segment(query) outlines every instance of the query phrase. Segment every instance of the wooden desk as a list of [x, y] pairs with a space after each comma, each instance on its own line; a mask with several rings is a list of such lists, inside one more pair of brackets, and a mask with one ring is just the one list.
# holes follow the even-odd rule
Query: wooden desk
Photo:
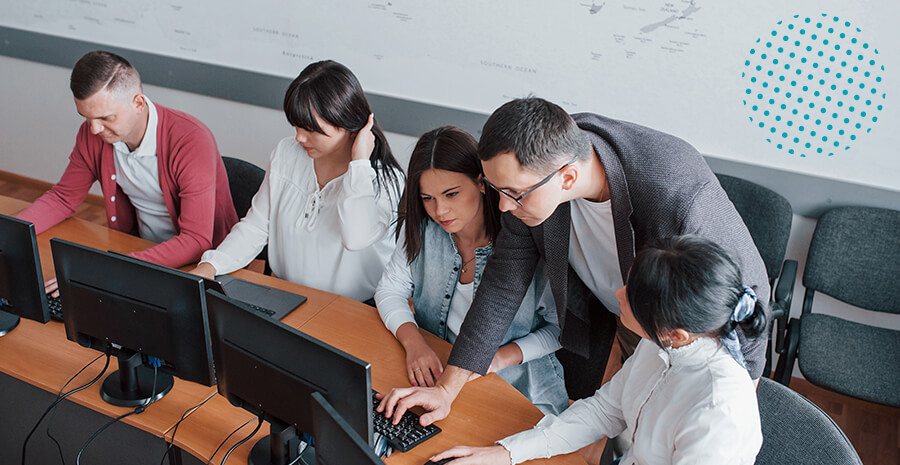
[[[305, 295], [310, 300], [281, 321], [371, 363], [373, 388], [386, 393], [393, 386], [409, 386], [405, 373], [405, 354], [401, 346], [383, 325], [375, 309], [354, 300], [240, 269], [235, 275], [241, 278]], [[397, 453], [385, 461], [390, 465], [421, 464], [433, 454], [455, 445], [489, 445], [498, 439], [530, 427], [541, 418], [541, 414], [525, 397], [496, 375], [490, 375], [468, 383], [454, 404], [450, 416], [437, 423], [444, 431], [407, 453]], [[55, 393], [69, 377], [98, 354], [66, 339], [63, 325], [55, 321], [45, 325], [23, 320], [15, 331], [0, 339], [0, 371]], [[221, 396], [216, 395], [181, 424], [175, 438], [176, 445], [204, 461], [230, 432], [253, 417], [248, 412], [233, 406]], [[150, 242], [77, 219], [69, 219], [37, 237], [45, 280], [54, 276], [49, 245], [50, 238], [58, 237], [97, 248], [128, 252], [145, 248]], [[170, 438], [172, 428], [183, 412], [215, 393], [215, 389], [177, 379], [171, 393], [142, 414], [129, 417], [123, 421], [160, 437]], [[130, 410], [109, 405], [100, 399], [97, 386], [72, 396], [72, 400], [109, 416], [115, 416]], [[253, 439], [236, 450], [229, 459], [229, 464], [243, 464], [255, 440], [269, 432], [267, 423]], [[426, 332], [425, 339], [445, 362], [450, 352], [450, 344]], [[0, 196], [0, 213], [14, 214], [29, 204]], [[218, 464], [227, 449], [252, 430], [255, 420], [232, 437], [212, 460]], [[571, 454], [533, 463], [585, 464], [579, 455]], [[101, 365], [98, 360], [98, 369], [87, 371], [72, 383], [84, 382], [96, 375]]]

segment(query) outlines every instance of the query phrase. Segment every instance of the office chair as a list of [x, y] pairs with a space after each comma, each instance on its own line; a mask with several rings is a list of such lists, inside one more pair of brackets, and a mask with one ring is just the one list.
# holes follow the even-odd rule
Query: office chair
[[[252, 163], [236, 158], [222, 156], [228, 179], [230, 192], [235, 209], [239, 218], [243, 218], [251, 206], [253, 197], [259, 189], [265, 175], [265, 171]], [[268, 275], [272, 275], [268, 260], [267, 245], [256, 258], [265, 261], [264, 272]]]
[[789, 388], [767, 378], [761, 378], [757, 391], [763, 438], [763, 443], [755, 463], [759, 465], [779, 464], [816, 465], [822, 464], [863, 465], [853, 446], [843, 432], [828, 415], [807, 399]]
[[745, 223], [764, 262], [772, 292], [769, 302], [773, 320], [766, 352], [766, 364], [762, 375], [767, 378], [771, 372], [773, 353], [779, 353], [783, 351], [784, 336], [787, 328], [798, 265], [797, 261], [784, 259], [792, 223], [792, 207], [784, 197], [769, 189], [742, 179], [722, 174], [716, 174], [721, 185]]
[[780, 357], [775, 379], [785, 385], [789, 384], [795, 358], [804, 377], [815, 385], [852, 397], [900, 408], [900, 331], [870, 326], [834, 316], [812, 312], [814, 297], [817, 291], [862, 309], [900, 315], [897, 281], [900, 276], [900, 211], [862, 207], [844, 207], [831, 210], [820, 217], [813, 235], [803, 279], [806, 289], [800, 318], [792, 318], [788, 327], [784, 354]]

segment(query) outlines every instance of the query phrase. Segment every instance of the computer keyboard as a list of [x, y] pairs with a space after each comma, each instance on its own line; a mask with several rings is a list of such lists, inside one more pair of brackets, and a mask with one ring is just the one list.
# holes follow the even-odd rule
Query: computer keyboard
[[59, 321], [63, 321], [62, 305], [60, 297], [52, 297], [49, 293], [47, 296], [48, 305], [48, 309], [51, 319]]
[[373, 413], [374, 431], [379, 434], [385, 437], [389, 444], [396, 450], [404, 453], [440, 432], [440, 428], [433, 424], [428, 426], [421, 426], [419, 422], [419, 415], [410, 411], [405, 412], [400, 422], [396, 425], [392, 424], [392, 419], [385, 417], [383, 413], [377, 412], [375, 409], [380, 402], [376, 397], [376, 393], [373, 389], [372, 393], [373, 405]]

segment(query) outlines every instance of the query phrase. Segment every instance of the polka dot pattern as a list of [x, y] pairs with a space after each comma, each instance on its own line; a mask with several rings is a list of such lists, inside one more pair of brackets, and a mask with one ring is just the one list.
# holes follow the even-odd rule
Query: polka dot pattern
[[743, 102], [749, 113], [749, 121], [763, 133], [767, 141], [790, 154], [803, 157], [815, 155], [832, 155], [850, 149], [851, 145], [875, 126], [886, 99], [884, 91], [884, 66], [879, 63], [878, 50], [865, 40], [861, 30], [840, 17], [823, 14], [819, 16], [796, 15], [789, 21], [780, 21], [769, 33], [758, 39], [749, 52], [742, 75], [745, 86]]

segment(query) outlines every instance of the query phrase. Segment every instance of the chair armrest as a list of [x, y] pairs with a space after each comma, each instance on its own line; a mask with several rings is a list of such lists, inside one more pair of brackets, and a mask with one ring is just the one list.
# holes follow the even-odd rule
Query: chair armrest
[[774, 298], [771, 304], [771, 308], [773, 321], [774, 335], [773, 335], [775, 351], [779, 353], [783, 351], [784, 342], [791, 305], [795, 284], [798, 266], [798, 262], [794, 260], [785, 260], [775, 289]]
[[[790, 310], [795, 284], [798, 267], [798, 262], [795, 260], [784, 260], [783, 265], [774, 294], [774, 302], [779, 303], [786, 316], [789, 316]], [[777, 318], [782, 315], [772, 315]], [[773, 312], [776, 310], [773, 307]]]
[[789, 386], [799, 341], [801, 325], [801, 320], [793, 317], [790, 321], [785, 338], [786, 344], [783, 351], [779, 351], [779, 358], [775, 373], [774, 379], [785, 386]]

